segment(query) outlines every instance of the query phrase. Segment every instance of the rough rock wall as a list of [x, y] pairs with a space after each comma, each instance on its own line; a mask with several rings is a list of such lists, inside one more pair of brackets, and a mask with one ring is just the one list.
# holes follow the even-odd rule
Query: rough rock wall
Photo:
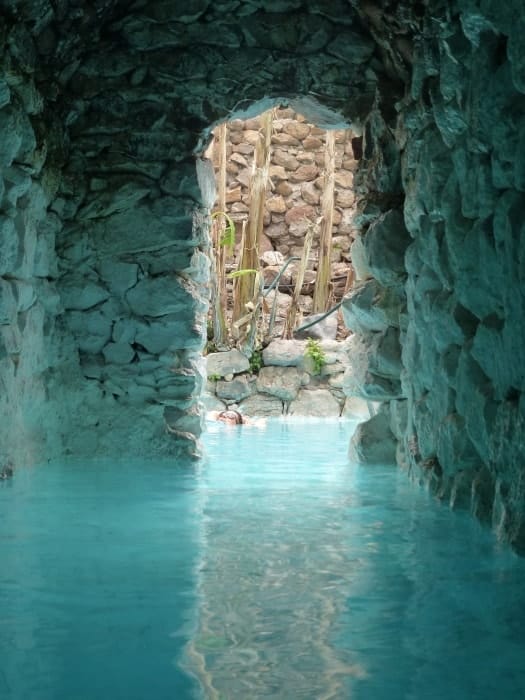
[[[202, 161], [195, 168], [195, 153], [203, 149], [213, 124], [222, 119], [250, 115], [290, 97], [312, 113], [317, 123], [345, 124], [331, 109], [340, 106], [341, 94], [355, 104], [354, 114], [363, 116], [374, 94], [374, 80], [362, 77], [375, 49], [373, 41], [349, 20], [340, 22], [341, 7], [316, 6], [311, 14], [295, 1], [277, 5], [268, 13], [251, 4], [237, 15], [231, 13], [241, 5], [198, 0], [187, 2], [182, 10], [176, 2], [135, 2], [132, 8], [115, 0], [53, 4], [15, 1], [2, 3], [2, 78], [21, 85], [20, 118], [29, 123], [33, 116], [26, 102], [35, 101], [43, 116], [45, 139], [56, 135], [56, 158], [44, 160], [44, 170], [56, 168], [56, 183], [41, 207], [43, 231], [37, 242], [49, 241], [53, 271], [45, 279], [58, 293], [42, 312], [41, 327], [27, 327], [26, 350], [42, 347], [43, 368], [31, 357], [21, 381], [13, 381], [17, 359], [6, 355], [0, 368], [4, 394], [2, 435], [6, 456], [21, 458], [14, 406], [21, 403], [20, 413], [43, 458], [64, 451], [80, 454], [193, 452], [202, 425], [198, 402], [204, 378], [199, 368], [207, 305], [207, 209], [213, 201], [213, 178]], [[61, 427], [38, 430], [38, 439], [31, 424], [39, 407]], [[22, 322], [12, 314], [6, 317], [5, 334], [16, 335]], [[10, 260], [2, 276], [10, 290], [18, 269]], [[23, 220], [19, 243], [22, 256], [32, 247]], [[362, 68], [348, 81], [349, 65]], [[317, 101], [301, 99], [315, 93]]]
[[525, 205], [524, 153], [525, 101], [525, 39], [521, 3], [475, 3], [466, 1], [458, 3], [461, 14], [452, 23], [444, 11], [439, 22], [424, 21], [428, 40], [415, 47], [412, 81], [398, 126], [398, 143], [404, 146], [402, 162], [406, 225], [414, 240], [406, 251], [408, 326], [403, 342], [403, 383], [408, 400], [409, 423], [404, 447], [412, 446], [410, 462], [428, 474], [436, 491], [453, 503], [468, 503], [473, 511], [525, 552], [525, 230], [522, 213]]
[[47, 207], [57, 192], [60, 164], [60, 138], [57, 126], [45, 111], [45, 102], [35, 82], [37, 55], [30, 34], [24, 24], [16, 25], [7, 31], [0, 18], [0, 51], [2, 55], [0, 79], [0, 428], [0, 460], [15, 458], [34, 462], [63, 450], [60, 409], [62, 394], [59, 388], [54, 397], [57, 401], [49, 402], [53, 374], [66, 370], [70, 357], [68, 347], [54, 336], [61, 303], [54, 283], [59, 275], [55, 251], [55, 237], [62, 224], [58, 218], [47, 214]]
[[107, 0], [74, 3], [2, 2], [1, 53], [2, 180], [5, 193], [2, 202], [2, 353], [2, 442], [5, 451], [20, 452], [25, 434], [47, 457], [43, 433], [64, 434], [64, 447], [79, 452], [171, 451], [194, 443], [200, 424], [196, 412], [201, 380], [196, 369], [206, 302], [204, 211], [212, 199], [209, 176], [197, 180], [193, 153], [204, 147], [208, 131], [220, 120], [250, 116], [283, 101], [319, 126], [363, 125], [362, 166], [356, 180], [362, 201], [359, 222], [363, 235], [354, 252], [362, 260], [361, 318], [369, 300], [382, 322], [360, 335], [373, 367], [363, 368], [365, 380], [386, 379], [392, 428], [399, 439], [398, 460], [428, 480], [439, 494], [466, 505], [521, 549], [525, 549], [524, 406], [524, 274], [523, 249], [525, 40], [521, 1], [465, 0], [391, 3], [285, 0], [279, 2], [188, 0], [183, 7], [169, 0], [129, 3]]
[[[525, 115], [525, 47], [518, 3], [478, 3], [465, 1], [454, 4], [430, 3], [430, 12], [421, 18], [421, 34], [414, 39], [411, 51], [412, 69], [406, 93], [393, 115], [384, 103], [372, 112], [364, 131], [363, 158], [359, 182], [362, 188], [362, 235], [352, 246], [352, 256], [362, 278], [347, 300], [345, 316], [349, 326], [361, 332], [354, 339], [356, 354], [364, 361], [348, 373], [345, 389], [378, 399], [390, 400], [390, 429], [398, 439], [397, 460], [451, 504], [465, 506], [525, 552], [525, 342], [524, 228], [521, 213], [525, 204], [523, 172], [523, 130]], [[387, 53], [387, 44], [380, 37], [382, 23], [371, 18], [374, 33]]]

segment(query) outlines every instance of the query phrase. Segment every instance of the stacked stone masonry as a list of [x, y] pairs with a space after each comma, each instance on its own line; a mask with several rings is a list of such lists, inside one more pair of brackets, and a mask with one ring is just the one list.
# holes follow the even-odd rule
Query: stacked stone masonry
[[262, 352], [263, 367], [257, 372], [250, 371], [249, 361], [238, 349], [210, 354], [206, 358], [208, 379], [204, 401], [207, 411], [221, 411], [232, 407], [248, 416], [268, 416], [275, 417], [286, 415], [326, 418], [344, 417], [356, 419], [367, 419], [375, 410], [376, 404], [354, 397], [347, 397], [343, 389], [345, 373], [349, 365], [348, 341], [324, 340], [318, 342], [325, 358], [321, 369], [316, 368], [307, 351], [307, 341], [277, 339], [268, 344]]
[[[326, 130], [308, 123], [303, 116], [288, 108], [274, 109], [270, 153], [269, 182], [265, 207], [263, 232], [259, 250], [266, 286], [270, 286], [289, 257], [302, 258], [305, 232], [310, 224], [320, 221], [322, 195], [325, 185], [325, 158]], [[353, 189], [353, 174], [357, 167], [352, 144], [354, 135], [349, 128], [335, 131], [335, 181], [330, 274], [331, 280], [331, 298], [335, 303], [341, 299], [345, 291], [350, 265], [350, 247], [354, 233], [355, 196]], [[239, 245], [243, 222], [248, 220], [255, 144], [260, 137], [261, 117], [244, 120], [237, 119], [227, 123], [226, 212], [236, 224], [237, 240]], [[305, 316], [312, 312], [314, 287], [319, 249], [319, 225], [313, 242], [300, 299], [300, 309]], [[299, 266], [297, 262], [288, 265], [280, 278], [276, 302], [282, 310], [275, 332], [281, 330], [294, 287]], [[217, 134], [207, 153], [213, 160], [216, 177], [219, 178]], [[231, 266], [238, 264], [238, 246]]]
[[347, 378], [348, 392], [382, 398], [397, 445], [398, 461], [450, 503], [467, 507], [521, 551], [525, 551], [525, 232], [525, 34], [521, 1], [432, 0], [428, 2], [261, 0], [189, 0], [183, 3], [138, 0], [130, 6], [113, 0], [60, 3], [5, 0], [0, 18], [0, 230], [0, 442], [6, 458], [36, 462], [67, 454], [162, 454], [194, 451], [200, 427], [199, 396], [205, 379], [200, 364], [208, 296], [208, 211], [214, 200], [213, 175], [201, 158], [212, 128], [223, 120], [252, 118], [265, 109], [285, 103], [319, 128], [351, 126], [362, 137], [360, 165], [354, 175], [360, 231], [350, 253], [361, 275], [345, 306], [362, 362]]

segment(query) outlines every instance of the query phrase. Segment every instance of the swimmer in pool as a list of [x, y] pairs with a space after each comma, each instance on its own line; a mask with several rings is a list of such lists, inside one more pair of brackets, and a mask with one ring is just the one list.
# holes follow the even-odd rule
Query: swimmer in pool
[[265, 419], [252, 419], [242, 415], [239, 411], [232, 409], [227, 409], [222, 411], [212, 411], [207, 414], [208, 418], [231, 425], [238, 425], [261, 426], [265, 424]]

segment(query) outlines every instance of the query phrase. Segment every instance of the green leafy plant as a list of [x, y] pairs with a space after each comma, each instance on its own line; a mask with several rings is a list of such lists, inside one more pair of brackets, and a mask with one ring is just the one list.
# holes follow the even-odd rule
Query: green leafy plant
[[246, 275], [251, 274], [257, 274], [258, 272], [257, 270], [253, 269], [243, 269], [239, 270], [233, 271], [227, 274], [227, 278], [230, 279], [235, 279], [246, 276]]
[[224, 220], [223, 228], [218, 242], [220, 246], [233, 247], [235, 243], [235, 225], [233, 221], [230, 216], [223, 211], [217, 211], [212, 214], [212, 220], [221, 216]]
[[317, 375], [320, 374], [323, 368], [326, 364], [326, 357], [324, 351], [321, 346], [320, 341], [312, 338], [308, 338], [305, 353], [305, 357], [309, 358], [313, 365], [314, 372], [313, 373]]
[[250, 370], [251, 374], [258, 374], [264, 363], [263, 364], [262, 350], [258, 349], [259, 350], [254, 350], [249, 360]]
[[209, 381], [213, 381], [215, 382], [221, 379], [221, 375], [216, 373], [215, 373], [208, 375], [208, 377], [207, 377]]

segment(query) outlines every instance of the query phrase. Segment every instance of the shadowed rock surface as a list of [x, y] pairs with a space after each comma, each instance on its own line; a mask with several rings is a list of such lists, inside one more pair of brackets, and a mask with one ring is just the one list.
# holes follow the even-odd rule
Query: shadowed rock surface
[[55, 2], [0, 2], [0, 444], [15, 462], [69, 454], [191, 454], [197, 450], [201, 422], [198, 407], [204, 378], [201, 359], [208, 299], [208, 209], [214, 197], [211, 165], [199, 158], [212, 127], [221, 120], [254, 115], [275, 104], [287, 104], [320, 127], [353, 125], [359, 167], [354, 179], [359, 205], [360, 236], [351, 246], [360, 284], [348, 297], [345, 313], [359, 346], [359, 367], [347, 384], [350, 395], [378, 398], [379, 386], [397, 443], [397, 460], [453, 504], [466, 505], [521, 551], [525, 550], [525, 278], [523, 213], [525, 202], [525, 35], [520, 1], [499, 3], [470, 0], [398, 2], [188, 0], [126, 3], [115, 0]]

